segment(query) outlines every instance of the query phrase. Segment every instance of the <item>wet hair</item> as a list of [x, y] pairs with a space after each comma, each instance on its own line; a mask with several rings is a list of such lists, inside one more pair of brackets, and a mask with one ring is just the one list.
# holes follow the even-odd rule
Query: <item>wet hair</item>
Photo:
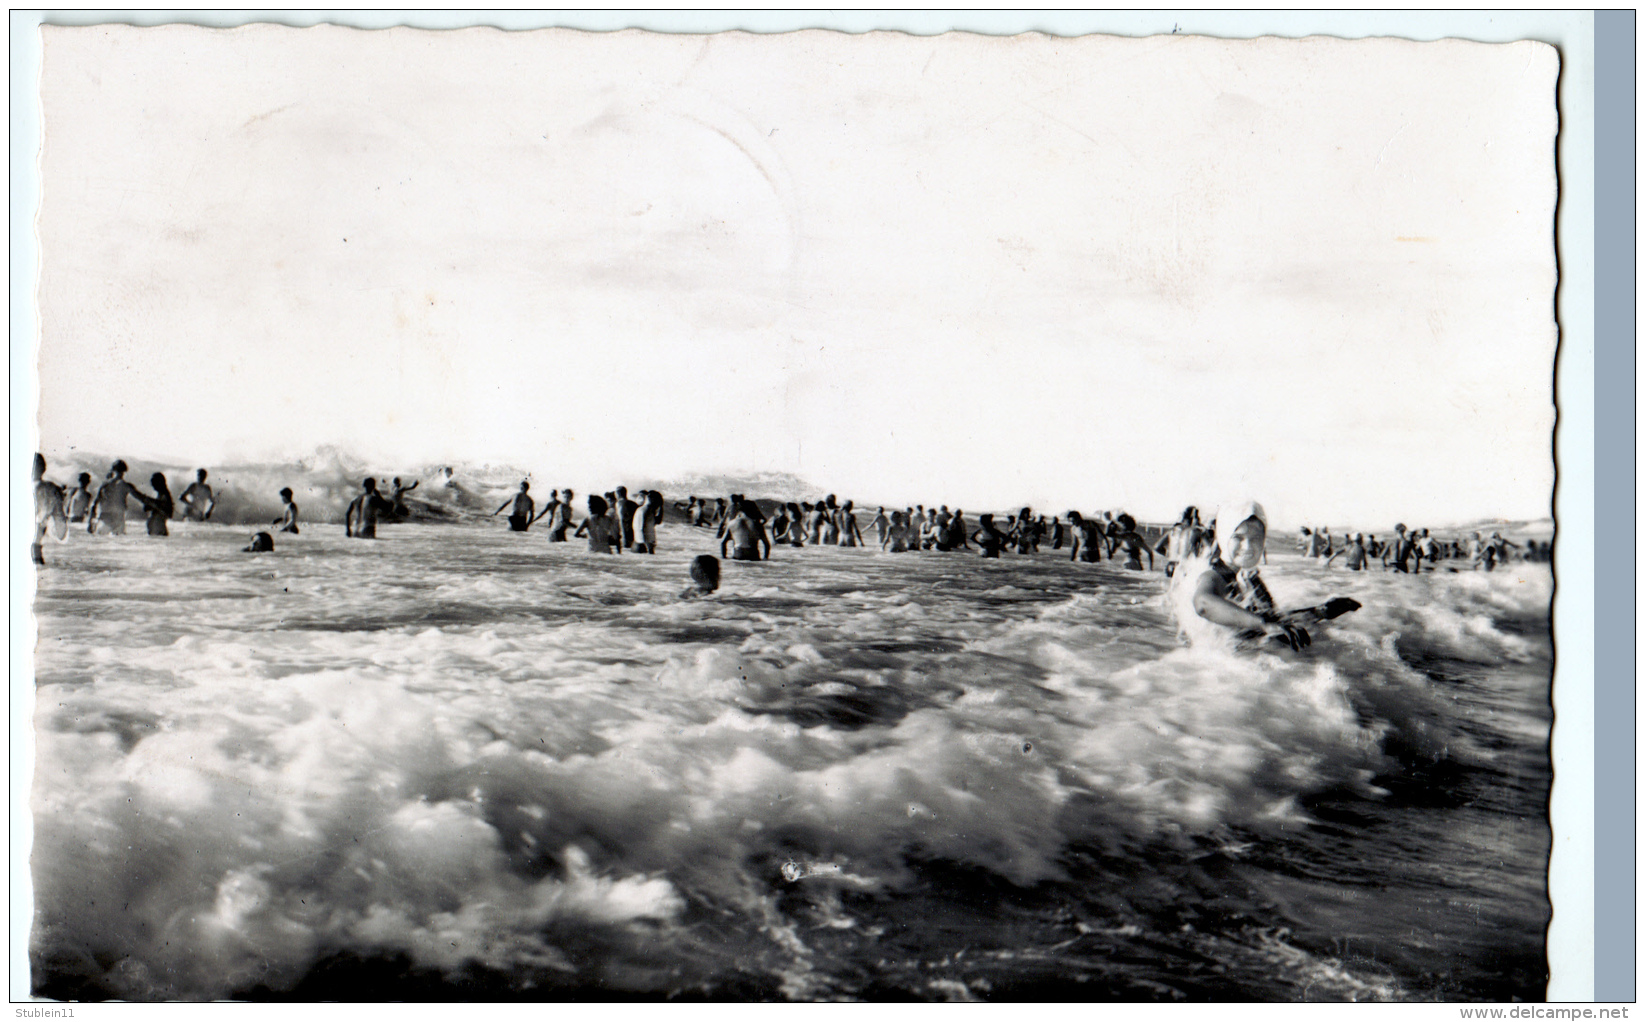
[[608, 510], [608, 506], [606, 502], [602, 497], [595, 495], [590, 495], [587, 499], [587, 504], [590, 514], [596, 517], [602, 516], [606, 514]]
[[695, 557], [690, 564], [689, 573], [692, 580], [703, 592], [713, 592], [718, 588], [720, 580], [720, 562], [714, 555], [703, 554]]
[[365, 490], [375, 492], [378, 483], [374, 477], [366, 477], [363, 481], [362, 485]]
[[284, 498], [290, 498], [294, 496], [292, 488], [286, 487], [279, 490], [279, 495]]
[[90, 473], [83, 472], [78, 475], [78, 481], [83, 485], [89, 484], [91, 481], [91, 477]]
[[272, 536], [266, 532], [257, 532], [248, 546], [243, 548], [242, 552], [274, 552], [274, 544]]
[[127, 463], [123, 460], [116, 460], [111, 467], [111, 471], [118, 473], [124, 473], [129, 470]]
[[1128, 531], [1134, 531], [1136, 527], [1135, 519], [1127, 513], [1122, 513], [1115, 519], [1119, 524]]
[[158, 491], [167, 492], [169, 489], [167, 481], [162, 472], [156, 472], [151, 475], [150, 484]]
[[523, 491], [528, 490], [530, 485], [528, 480], [522, 480], [519, 488]]
[[207, 470], [204, 468], [198, 468], [196, 474], [197, 480], [203, 481], [207, 476]]

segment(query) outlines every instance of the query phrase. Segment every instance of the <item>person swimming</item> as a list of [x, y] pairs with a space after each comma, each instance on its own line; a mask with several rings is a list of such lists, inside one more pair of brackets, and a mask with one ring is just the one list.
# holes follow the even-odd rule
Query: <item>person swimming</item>
[[258, 532], [252, 538], [248, 546], [242, 548], [242, 552], [260, 553], [265, 552], [273, 552], [275, 548], [273, 538], [268, 532]]
[[1215, 547], [1198, 577], [1191, 581], [1192, 608], [1200, 618], [1236, 632], [1259, 632], [1265, 636], [1281, 639], [1295, 650], [1310, 645], [1312, 639], [1302, 627], [1281, 620], [1273, 599], [1258, 571], [1265, 550], [1266, 515], [1261, 505], [1253, 501], [1245, 501], [1224, 509], [1217, 515]]
[[716, 591], [720, 585], [721, 567], [719, 559], [709, 554], [701, 554], [693, 558], [688, 569], [693, 585], [680, 593], [680, 599], [692, 599], [709, 595]]
[[208, 474], [206, 469], [201, 468], [196, 471], [196, 479], [185, 490], [179, 499], [185, 520], [200, 521], [208, 521], [216, 503], [216, 499], [212, 489], [206, 482]]
[[280, 489], [279, 494], [283, 505], [281, 517], [274, 520], [271, 524], [279, 532], [295, 534], [299, 534], [298, 519], [298, 507], [294, 502], [294, 493], [290, 487]]
[[495, 517], [512, 504], [513, 509], [507, 519], [511, 532], [526, 532], [533, 519], [535, 503], [529, 494], [529, 481], [522, 480], [517, 493], [501, 504], [490, 516]]

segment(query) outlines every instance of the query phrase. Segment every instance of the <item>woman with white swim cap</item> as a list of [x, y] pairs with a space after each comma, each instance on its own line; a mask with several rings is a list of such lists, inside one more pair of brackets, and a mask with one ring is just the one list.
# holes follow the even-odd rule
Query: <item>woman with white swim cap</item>
[[1215, 532], [1216, 546], [1205, 569], [1196, 581], [1192, 597], [1193, 608], [1199, 616], [1213, 623], [1241, 632], [1250, 631], [1281, 639], [1296, 650], [1312, 643], [1307, 631], [1297, 625], [1281, 620], [1272, 598], [1257, 572], [1266, 546], [1266, 515], [1261, 505], [1253, 501], [1243, 501], [1225, 507], [1218, 513]]

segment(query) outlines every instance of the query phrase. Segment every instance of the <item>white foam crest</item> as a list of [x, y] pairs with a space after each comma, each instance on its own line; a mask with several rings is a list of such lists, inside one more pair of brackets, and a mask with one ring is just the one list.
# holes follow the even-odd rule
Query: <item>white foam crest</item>
[[399, 685], [355, 671], [289, 678], [257, 706], [250, 691], [236, 692], [236, 708], [208, 715], [203, 695], [197, 717], [141, 741], [123, 756], [116, 735], [41, 729], [43, 760], [75, 768], [41, 773], [36, 786], [36, 859], [42, 923], [39, 944], [95, 948], [139, 963], [110, 978], [141, 997], [219, 995], [257, 983], [289, 984], [329, 950], [405, 951], [423, 965], [449, 969], [464, 960], [528, 962], [553, 955], [533, 934], [552, 918], [606, 927], [675, 917], [683, 903], [665, 878], [596, 870], [572, 840], [556, 848], [563, 875], [536, 879], [515, 869], [482, 802], [456, 784], [479, 756], [473, 740], [449, 734], [434, 711]]

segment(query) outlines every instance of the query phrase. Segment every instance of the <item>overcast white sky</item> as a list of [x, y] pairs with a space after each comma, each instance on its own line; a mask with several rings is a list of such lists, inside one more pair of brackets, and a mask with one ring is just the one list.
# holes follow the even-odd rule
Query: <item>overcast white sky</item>
[[101, 27], [45, 30], [41, 241], [40, 447], [212, 463], [342, 446], [392, 465], [499, 460], [572, 482], [716, 471], [785, 470], [862, 501], [1129, 508], [1151, 519], [1244, 492], [1286, 524], [1545, 516], [1553, 480], [1555, 51], [1539, 44], [937, 36], [750, 36]]

